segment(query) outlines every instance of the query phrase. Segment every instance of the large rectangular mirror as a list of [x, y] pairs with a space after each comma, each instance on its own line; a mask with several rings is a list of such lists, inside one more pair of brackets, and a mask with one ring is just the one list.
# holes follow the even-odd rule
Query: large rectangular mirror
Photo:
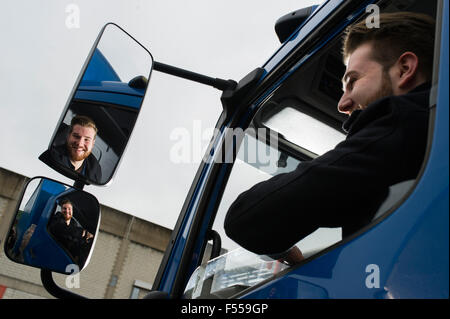
[[139, 114], [147, 88], [148, 81], [151, 74], [153, 59], [150, 53], [132, 37], [117, 25], [109, 23], [102, 29], [91, 51], [74, 89], [56, 127], [48, 148], [38, 159], [65, 176], [82, 182], [86, 184], [105, 185], [111, 180], [118, 166]]

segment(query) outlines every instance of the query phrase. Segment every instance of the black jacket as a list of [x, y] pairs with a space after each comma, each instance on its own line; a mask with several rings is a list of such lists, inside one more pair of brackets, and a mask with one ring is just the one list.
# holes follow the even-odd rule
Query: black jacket
[[49, 227], [50, 232], [55, 238], [64, 248], [68, 250], [73, 258], [77, 258], [80, 254], [80, 250], [84, 240], [83, 233], [83, 229], [79, 226], [76, 223], [72, 218], [68, 226], [61, 214], [57, 215], [54, 221]]
[[[61, 166], [71, 169], [74, 173], [74, 167], [70, 161], [70, 156], [66, 148], [65, 144], [61, 145], [53, 146], [48, 150], [47, 150], [39, 156], [39, 159], [54, 169], [62, 173], [64, 173], [60, 171]], [[101, 168], [97, 160], [93, 154], [90, 154], [84, 161], [81, 167], [81, 170], [79, 174], [83, 175], [91, 181], [98, 183], [102, 183], [102, 175]]]
[[423, 162], [427, 139], [429, 111], [429, 84], [418, 87], [406, 95], [383, 98], [371, 104], [364, 111], [354, 111], [343, 127], [349, 132], [346, 140], [338, 144], [334, 149], [311, 161], [300, 163], [293, 172], [278, 175], [253, 187], [240, 195], [230, 207], [225, 220], [225, 231], [229, 237], [245, 248], [259, 254], [275, 254], [285, 251], [302, 239], [320, 227], [342, 227], [344, 237], [368, 224], [387, 195], [389, 186], [410, 179], [416, 178]]

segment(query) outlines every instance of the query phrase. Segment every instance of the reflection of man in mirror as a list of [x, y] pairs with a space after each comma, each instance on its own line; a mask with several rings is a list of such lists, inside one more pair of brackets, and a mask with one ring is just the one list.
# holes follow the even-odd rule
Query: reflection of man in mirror
[[77, 221], [73, 219], [73, 205], [71, 201], [67, 199], [65, 199], [60, 202], [61, 212], [56, 214], [54, 221], [52, 221], [49, 227], [49, 231], [62, 246], [67, 249], [76, 262], [82, 264], [86, 258], [93, 235], [81, 227], [81, 226]]
[[95, 156], [91, 153], [94, 146], [97, 133], [97, 128], [93, 120], [86, 116], [80, 115], [76, 115], [72, 120], [65, 144], [53, 147], [48, 151], [44, 152], [41, 157], [42, 161], [48, 160], [49, 152], [53, 159], [83, 175], [95, 182], [101, 182], [101, 168]]
[[75, 116], [72, 120], [69, 134], [68, 134], [66, 146], [67, 150], [70, 155], [70, 161], [74, 169], [75, 170], [81, 173], [85, 159], [90, 156], [94, 145], [97, 132], [97, 128], [94, 122], [90, 118], [83, 116]]

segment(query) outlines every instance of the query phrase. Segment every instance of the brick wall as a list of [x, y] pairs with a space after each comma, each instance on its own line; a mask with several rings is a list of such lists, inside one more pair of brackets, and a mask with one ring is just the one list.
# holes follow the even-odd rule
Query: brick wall
[[158, 269], [158, 267], [163, 257], [161, 253], [155, 250], [139, 244], [131, 242], [129, 246], [122, 270], [120, 274], [115, 293], [113, 298], [129, 298], [135, 281], [138, 280], [152, 285]]

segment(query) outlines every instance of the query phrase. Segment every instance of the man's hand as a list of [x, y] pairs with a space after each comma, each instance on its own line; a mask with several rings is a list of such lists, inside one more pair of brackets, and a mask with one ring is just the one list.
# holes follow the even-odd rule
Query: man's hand
[[305, 259], [301, 251], [297, 246], [293, 246], [287, 253], [285, 256], [280, 259], [278, 260], [291, 266], [299, 263]]
[[90, 241], [88, 240], [94, 237], [91, 233], [85, 230], [83, 230], [82, 237], [85, 237], [86, 242]]

